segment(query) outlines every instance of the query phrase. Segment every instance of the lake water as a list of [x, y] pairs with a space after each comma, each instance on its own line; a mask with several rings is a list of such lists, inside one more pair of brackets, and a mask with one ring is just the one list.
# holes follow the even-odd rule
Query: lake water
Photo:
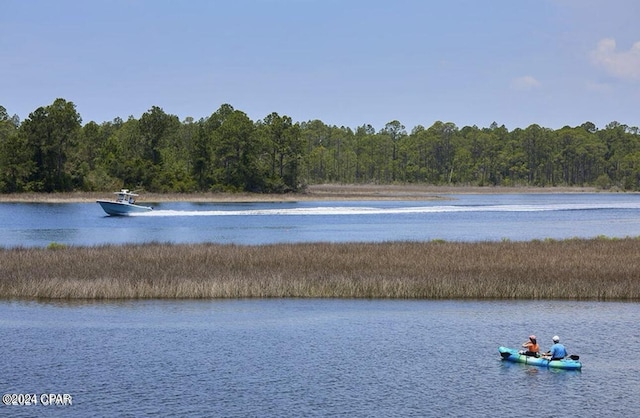
[[[0, 330], [2, 334], [0, 388], [3, 394], [35, 395], [38, 405], [0, 405], [0, 416], [194, 416], [261, 417], [342, 416], [348, 417], [439, 416], [603, 416], [624, 417], [637, 415], [640, 389], [640, 338], [637, 334], [640, 305], [635, 303], [544, 301], [426, 301], [279, 299], [257, 300], [66, 302], [0, 301]], [[77, 246], [152, 242], [213, 242], [247, 244], [322, 241], [454, 240], [459, 241], [510, 240], [607, 236], [613, 237], [640, 236], [640, 195], [630, 194], [533, 195], [460, 195], [449, 201], [365, 202], [321, 202], [225, 204], [159, 203], [151, 214], [122, 218], [106, 217], [97, 204], [0, 204], [0, 247], [39, 247], [54, 242]], [[532, 333], [537, 334], [543, 350], [549, 349], [551, 335], [560, 334], [570, 353], [581, 355], [583, 372], [558, 371], [502, 362], [496, 348], [501, 345], [517, 347]], [[42, 405], [49, 400], [64, 402], [69, 394], [73, 405]]]
[[[640, 389], [639, 338], [637, 334], [640, 306], [630, 303], [564, 302], [329, 300], [283, 300], [137, 301], [77, 303], [0, 302], [3, 362], [0, 388], [4, 393], [67, 394], [73, 398], [71, 406], [0, 406], [0, 416], [172, 416], [283, 417], [324, 416], [372, 417], [408, 416], [425, 417], [455, 416], [626, 417], [637, 415]], [[582, 372], [555, 370], [502, 362], [497, 350], [499, 345], [518, 346], [534, 331], [543, 349], [548, 349], [552, 335], [559, 334], [570, 352], [581, 355]]]
[[0, 203], [0, 246], [46, 246], [53, 242], [71, 245], [89, 245], [157, 242], [192, 243], [209, 242], [247, 244], [259, 244], [289, 242], [336, 242], [357, 241], [374, 242], [398, 240], [425, 241], [439, 239], [458, 241], [557, 239], [604, 235], [612, 237], [640, 236], [640, 194], [596, 194], [453, 195], [451, 200], [426, 201], [302, 202], [229, 204], [176, 202], [170, 203], [151, 203], [155, 211], [128, 217], [110, 217], [95, 203], [48, 204], [42, 203]]

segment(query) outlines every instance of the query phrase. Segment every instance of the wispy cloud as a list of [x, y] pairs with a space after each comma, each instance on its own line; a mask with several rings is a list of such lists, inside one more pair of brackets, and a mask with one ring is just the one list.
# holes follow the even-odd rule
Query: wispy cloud
[[516, 90], [531, 90], [537, 88], [541, 86], [541, 82], [532, 76], [526, 75], [527, 76], [517, 77], [511, 81], [511, 87]]
[[640, 80], [640, 42], [636, 42], [628, 51], [618, 51], [615, 39], [611, 38], [605, 38], [598, 42], [597, 47], [591, 53], [591, 60], [597, 66], [604, 69], [608, 74], [614, 77], [626, 80]]

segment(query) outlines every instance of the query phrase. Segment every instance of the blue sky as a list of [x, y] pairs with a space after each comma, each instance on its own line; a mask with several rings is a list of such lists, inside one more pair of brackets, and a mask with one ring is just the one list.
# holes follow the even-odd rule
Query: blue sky
[[640, 0], [343, 0], [102, 0], [3, 0], [0, 9], [0, 105], [23, 120], [38, 107], [49, 105], [58, 97], [74, 102], [84, 122], [103, 122], [131, 116], [138, 118], [154, 105], [180, 117], [206, 118], [226, 102], [256, 121], [274, 112], [300, 122], [319, 119], [328, 124], [353, 128], [370, 123], [377, 131], [393, 120], [399, 120], [409, 131], [419, 124], [429, 128], [435, 121], [453, 122], [458, 126], [488, 127], [494, 121], [510, 130], [535, 124], [554, 129], [591, 122], [601, 129], [614, 120], [632, 126], [639, 126], [640, 84]]

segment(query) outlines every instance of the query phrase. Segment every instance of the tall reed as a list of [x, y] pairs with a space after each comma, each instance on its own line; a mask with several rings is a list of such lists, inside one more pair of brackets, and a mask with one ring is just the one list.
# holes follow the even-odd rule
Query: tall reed
[[181, 245], [165, 244], [83, 247], [20, 248], [0, 249], [0, 298], [110, 299], [115, 298], [244, 298], [283, 297], [473, 299], [559, 299], [640, 301], [640, 239], [599, 239], [557, 241], [456, 243], [452, 242], [322, 243], [251, 246], [216, 244]]

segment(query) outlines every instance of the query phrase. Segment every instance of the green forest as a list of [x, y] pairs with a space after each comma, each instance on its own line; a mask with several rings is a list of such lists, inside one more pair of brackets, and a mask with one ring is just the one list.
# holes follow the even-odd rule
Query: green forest
[[319, 120], [300, 122], [274, 112], [255, 122], [243, 112], [225, 103], [207, 118], [181, 120], [154, 105], [138, 119], [132, 117], [99, 123], [92, 121], [84, 124], [74, 103], [60, 98], [49, 105], [37, 108], [23, 122], [0, 105], [0, 192], [112, 191], [123, 187], [151, 192], [234, 192], [281, 193], [301, 191], [309, 184], [330, 183], [421, 184], [492, 186], [593, 186], [605, 189], [640, 190], [640, 138], [638, 129], [614, 121], [600, 129], [590, 122], [554, 130], [536, 124], [510, 131], [494, 122], [488, 127], [467, 126], [460, 128], [453, 123], [437, 121], [428, 127], [418, 125], [409, 130], [398, 120], [389, 121], [379, 132], [367, 124], [354, 128], [327, 124]]

